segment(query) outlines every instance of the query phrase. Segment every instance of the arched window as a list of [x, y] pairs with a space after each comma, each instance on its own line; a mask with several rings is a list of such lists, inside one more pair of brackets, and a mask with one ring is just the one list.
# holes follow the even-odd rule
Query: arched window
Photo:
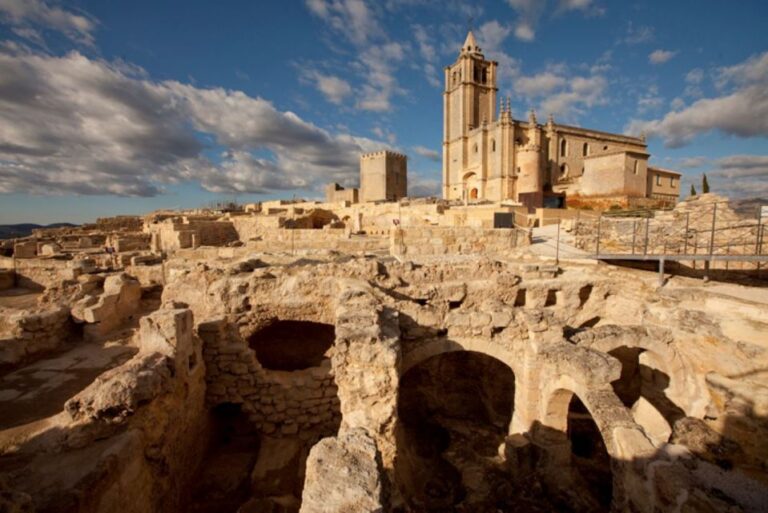
[[473, 147], [473, 151], [474, 153], [478, 153], [478, 146], [476, 142]]
[[495, 139], [492, 139], [491, 142], [491, 151], [494, 152], [496, 151], [496, 146]]
[[560, 173], [561, 177], [566, 177], [568, 174], [568, 165], [566, 164], [561, 164], [560, 169]]
[[487, 81], [487, 69], [485, 68], [483, 68], [481, 77], [482, 83], [486, 83]]
[[563, 158], [564, 157], [567, 155], [567, 142], [564, 138], [561, 142], [560, 147], [560, 154]]
[[589, 144], [585, 142], [583, 145], [583, 156], [588, 156], [589, 154]]
[[637, 160], [634, 161], [633, 170], [633, 171], [636, 176], [639, 172], [639, 161]]

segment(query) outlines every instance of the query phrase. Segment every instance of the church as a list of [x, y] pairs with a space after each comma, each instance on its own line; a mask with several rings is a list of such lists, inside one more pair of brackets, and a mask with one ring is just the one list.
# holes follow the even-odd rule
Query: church
[[534, 112], [530, 112], [527, 121], [513, 119], [509, 99], [497, 103], [497, 62], [486, 59], [470, 30], [455, 63], [445, 68], [442, 192], [444, 199], [465, 201], [482, 200], [497, 202], [513, 200], [532, 208], [595, 205], [610, 203], [626, 207], [675, 205], [680, 191], [680, 173], [647, 165], [649, 156], [644, 136], [640, 138], [555, 123], [551, 114], [545, 124], [539, 123]]

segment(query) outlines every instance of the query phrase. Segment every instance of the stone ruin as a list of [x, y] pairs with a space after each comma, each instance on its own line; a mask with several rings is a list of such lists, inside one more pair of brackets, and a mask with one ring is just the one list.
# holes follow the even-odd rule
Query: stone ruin
[[[768, 504], [768, 314], [768, 295], [763, 288], [676, 277], [659, 289], [654, 273], [581, 261], [556, 262], [533, 253], [528, 229], [493, 229], [481, 214], [430, 204], [337, 207], [281, 204], [240, 215], [195, 213], [100, 220], [100, 225], [57, 231], [6, 244], [0, 287], [0, 511], [19, 512], [450, 512], [759, 512]], [[410, 221], [384, 230], [386, 215]]]

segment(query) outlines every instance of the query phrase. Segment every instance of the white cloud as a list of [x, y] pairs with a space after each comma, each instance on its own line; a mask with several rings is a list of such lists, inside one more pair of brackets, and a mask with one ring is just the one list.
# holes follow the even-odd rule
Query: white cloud
[[[60, 57], [0, 51], [0, 74], [4, 79], [0, 101], [0, 193], [23, 192], [38, 194], [108, 194], [149, 197], [161, 193], [166, 184], [187, 180], [199, 181], [204, 188], [217, 192], [254, 192], [299, 187], [317, 187], [325, 182], [356, 183], [359, 153], [387, 146], [379, 142], [346, 134], [333, 134], [301, 119], [295, 113], [278, 111], [269, 101], [224, 89], [203, 89], [173, 81], [155, 82], [131, 65], [90, 59], [76, 52]], [[223, 148], [221, 158], [208, 158], [207, 148]]]
[[516, 12], [518, 16], [514, 31], [515, 37], [522, 41], [529, 42], [534, 40], [536, 27], [547, 3], [542, 0], [507, 0], [507, 2]]
[[415, 146], [411, 149], [417, 154], [430, 160], [438, 162], [441, 160], [441, 156], [439, 152], [432, 149], [421, 146]]
[[690, 157], [684, 158], [679, 161], [679, 166], [682, 168], [697, 168], [701, 167], [709, 162], [709, 158], [701, 156], [697, 156], [695, 157]]
[[690, 84], [700, 84], [704, 77], [704, 71], [699, 68], [695, 68], [686, 73], [685, 81]]
[[413, 31], [419, 50], [419, 52], [423, 60], [421, 64], [423, 66], [426, 79], [433, 87], [442, 87], [442, 82], [439, 77], [437, 68], [434, 63], [437, 57], [437, 53], [435, 48], [431, 41], [426, 28], [421, 25], [413, 25]]
[[498, 61], [497, 76], [497, 82], [502, 84], [509, 81], [519, 73], [519, 60], [512, 57], [503, 50], [503, 43], [512, 31], [510, 27], [502, 24], [496, 20], [492, 20], [485, 23], [477, 29], [476, 34], [479, 45], [488, 59]]
[[434, 178], [428, 178], [415, 173], [413, 174], [409, 173], [408, 182], [408, 195], [411, 197], [441, 197], [442, 181]]
[[715, 163], [715, 169], [711, 172], [707, 172], [713, 191], [732, 197], [768, 197], [768, 155], [749, 155], [741, 154], [720, 158]]
[[314, 70], [305, 73], [306, 78], [314, 82], [315, 87], [322, 93], [329, 102], [339, 105], [343, 103], [344, 99], [352, 93], [352, 87], [348, 82], [338, 77], [331, 75], [326, 75]]
[[28, 38], [39, 44], [41, 37], [38, 31], [31, 30], [26, 26], [31, 24], [58, 31], [75, 41], [88, 45], [93, 45], [93, 34], [96, 24], [92, 19], [82, 14], [77, 14], [54, 5], [44, 0], [0, 0], [0, 14], [7, 22], [15, 27], [14, 32], [23, 37]]
[[363, 82], [356, 90], [357, 100], [354, 106], [361, 110], [384, 112], [392, 110], [392, 97], [404, 93], [396, 77], [396, 72], [403, 59], [406, 42], [390, 41], [375, 13], [361, 0], [306, 0], [306, 5], [311, 12], [326, 23], [336, 34], [347, 39], [355, 46], [357, 57], [352, 64], [352, 68]]
[[651, 41], [654, 39], [655, 31], [653, 27], [647, 26], [636, 26], [630, 21], [627, 26], [627, 31], [622, 41], [626, 44], [632, 45], [646, 43]]
[[530, 76], [521, 76], [516, 79], [514, 85], [514, 90], [519, 93], [528, 97], [545, 96], [566, 83], [565, 77], [556, 74], [548, 71], [542, 73]]
[[673, 51], [658, 49], [649, 54], [649, 62], [652, 64], [662, 64], [667, 62], [675, 56], [677, 52]]
[[560, 0], [560, 8], [568, 10], [582, 10], [588, 8], [592, 4], [592, 0]]
[[381, 29], [363, 0], [307, 0], [306, 4], [311, 12], [329, 24], [340, 33], [344, 35], [357, 45], [363, 45], [372, 38], [382, 35]]
[[663, 118], [649, 121], [632, 120], [625, 129], [630, 133], [644, 132], [649, 136], [662, 137], [668, 147], [677, 147], [687, 144], [697, 135], [714, 130], [741, 137], [768, 137], [768, 51], [737, 65], [719, 69], [721, 89], [731, 89], [719, 97], [699, 99], [687, 107], [667, 113]]
[[607, 80], [602, 76], [597, 75], [588, 77], [575, 77], [570, 79], [566, 90], [548, 97], [541, 105], [541, 110], [545, 113], [572, 119], [584, 112], [584, 108], [589, 108], [607, 103], [605, 93], [607, 86]]
[[733, 155], [728, 157], [722, 158], [716, 162], [718, 169], [715, 174], [721, 176], [728, 178], [757, 177], [763, 177], [768, 179], [768, 156], [764, 155]]

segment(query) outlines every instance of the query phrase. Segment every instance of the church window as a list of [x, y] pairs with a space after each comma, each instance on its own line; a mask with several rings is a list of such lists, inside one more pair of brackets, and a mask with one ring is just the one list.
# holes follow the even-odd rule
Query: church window
[[[634, 162], [633, 169], [634, 174], [637, 175], [639, 172], [639, 161], [635, 160]], [[660, 183], [659, 184], [660, 186]]]
[[675, 187], [675, 179], [674, 177], [670, 177], [670, 187]]
[[562, 164], [560, 167], [560, 173], [562, 177], [566, 177], [568, 174], [568, 165], [566, 164]]
[[661, 186], [661, 175], [657, 175], [656, 178], [656, 185]]
[[491, 142], [491, 151], [494, 152], [496, 151], [496, 146], [495, 139], [492, 139]]
[[485, 68], [482, 69], [481, 81], [485, 84], [487, 81], [487, 69]]
[[584, 143], [583, 146], [583, 152], [582, 150], [583, 156], [588, 156], [589, 154], [589, 145], [588, 143]]
[[564, 138], [561, 142], [560, 147], [560, 155], [564, 157], [567, 155], [567, 142]]

